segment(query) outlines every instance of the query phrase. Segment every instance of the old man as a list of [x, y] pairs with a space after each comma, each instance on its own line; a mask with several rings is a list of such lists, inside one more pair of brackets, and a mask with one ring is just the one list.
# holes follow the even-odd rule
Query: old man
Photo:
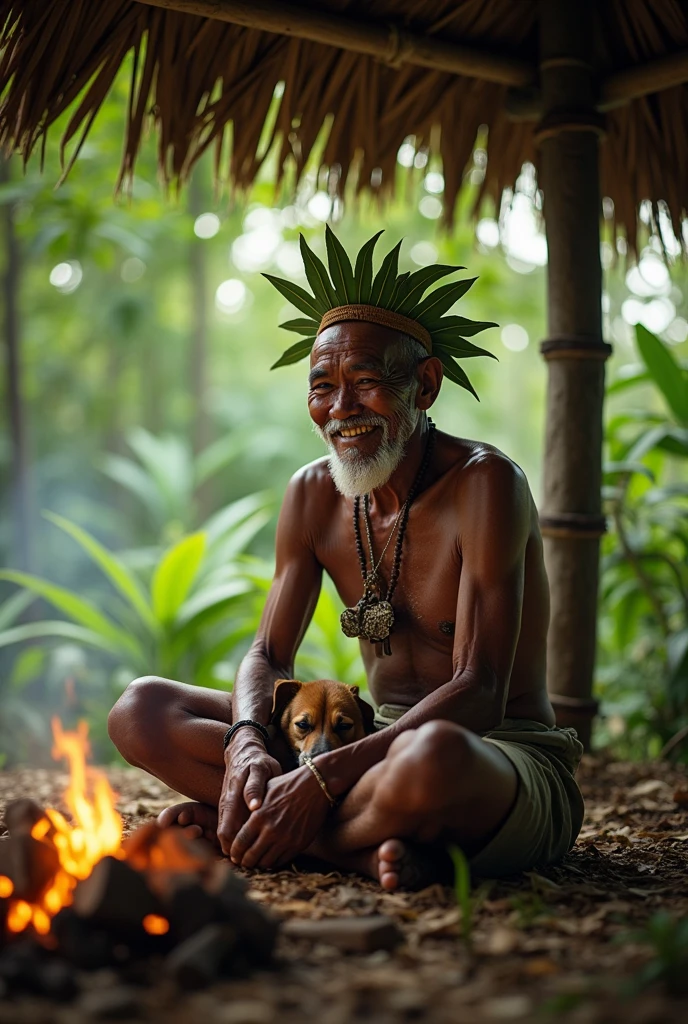
[[[238, 672], [232, 695], [151, 676], [133, 681], [110, 713], [110, 736], [123, 755], [192, 800], [164, 810], [159, 823], [184, 825], [193, 834], [213, 837], [237, 866], [267, 868], [287, 864], [303, 852], [377, 879], [384, 889], [421, 885], [442, 876], [444, 851], [450, 843], [461, 847], [477, 874], [498, 876], [557, 861], [570, 848], [582, 823], [583, 803], [574, 776], [582, 748], [572, 730], [557, 728], [545, 686], [548, 592], [536, 509], [522, 471], [492, 446], [437, 431], [429, 417], [444, 377], [473, 390], [457, 359], [485, 353], [466, 339], [487, 325], [445, 314], [472, 282], [445, 284], [422, 296], [428, 286], [459, 267], [426, 268], [411, 275], [397, 275], [398, 245], [372, 276], [374, 238], [363, 247], [353, 267], [337, 238], [327, 229], [329, 272], [302, 240], [305, 269], [314, 294], [275, 278], [270, 281], [308, 317], [286, 326], [306, 336], [286, 352], [279, 365], [310, 355], [308, 411], [330, 454], [296, 473], [286, 492], [277, 529], [275, 574], [257, 635]], [[292, 676], [295, 656], [317, 602], [323, 571], [331, 577], [343, 602], [342, 626], [347, 635], [359, 637], [370, 693], [377, 707], [376, 732], [290, 771], [268, 730], [275, 681]]]

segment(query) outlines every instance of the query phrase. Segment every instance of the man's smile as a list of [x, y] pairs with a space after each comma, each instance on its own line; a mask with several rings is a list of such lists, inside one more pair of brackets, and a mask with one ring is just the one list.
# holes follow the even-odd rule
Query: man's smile
[[367, 425], [363, 426], [356, 426], [348, 428], [344, 428], [336, 432], [334, 436], [345, 438], [352, 438], [364, 434], [368, 434], [378, 429], [377, 425]]

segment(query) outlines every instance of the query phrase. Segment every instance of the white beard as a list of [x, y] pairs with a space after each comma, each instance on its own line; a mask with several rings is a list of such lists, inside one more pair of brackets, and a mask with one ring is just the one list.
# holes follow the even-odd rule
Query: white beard
[[[323, 429], [316, 426], [315, 430], [330, 450], [329, 466], [334, 485], [343, 496], [350, 497], [366, 494], [386, 484], [403, 459], [407, 444], [417, 425], [421, 412], [411, 403], [403, 408], [398, 418], [398, 428], [394, 439], [390, 439], [389, 421], [372, 414], [351, 418], [345, 421], [329, 421]], [[331, 436], [346, 426], [352, 427], [358, 425], [382, 426], [382, 439], [377, 451], [371, 456], [361, 455], [353, 446], [343, 457], [335, 450]]]

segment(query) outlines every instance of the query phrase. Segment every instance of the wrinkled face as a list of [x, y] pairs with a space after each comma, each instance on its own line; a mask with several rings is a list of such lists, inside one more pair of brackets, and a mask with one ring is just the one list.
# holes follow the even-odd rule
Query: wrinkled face
[[333, 479], [339, 490], [347, 496], [366, 493], [384, 485], [402, 460], [406, 445], [418, 422], [420, 413], [415, 403], [418, 380], [395, 354], [401, 335], [387, 328], [367, 323], [349, 322], [331, 326], [319, 336], [312, 349], [308, 402], [315, 428], [330, 450], [330, 466]]
[[281, 730], [301, 765], [301, 754], [306, 753], [314, 757], [360, 739], [367, 735], [362, 713], [357, 697], [359, 688], [328, 680], [321, 680], [307, 683], [289, 681], [279, 683], [275, 693], [276, 704], [288, 700], [281, 714], [280, 723]]

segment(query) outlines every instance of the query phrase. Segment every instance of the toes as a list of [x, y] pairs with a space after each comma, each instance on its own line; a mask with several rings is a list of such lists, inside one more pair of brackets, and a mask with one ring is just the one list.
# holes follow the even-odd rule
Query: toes
[[160, 827], [165, 828], [177, 823], [179, 814], [180, 805], [178, 804], [164, 809], [157, 817], [157, 823]]
[[[187, 838], [192, 839], [203, 837], [204, 832], [200, 825], [194, 824], [191, 824], [184, 826], [183, 831]], [[180, 820], [180, 824], [183, 825], [183, 824]]]
[[381, 870], [380, 875], [380, 884], [382, 889], [386, 891], [393, 891], [399, 887], [399, 875], [393, 871]]
[[401, 860], [405, 853], [405, 846], [399, 839], [390, 839], [381, 844], [378, 851], [378, 855], [381, 861], [393, 862]]

